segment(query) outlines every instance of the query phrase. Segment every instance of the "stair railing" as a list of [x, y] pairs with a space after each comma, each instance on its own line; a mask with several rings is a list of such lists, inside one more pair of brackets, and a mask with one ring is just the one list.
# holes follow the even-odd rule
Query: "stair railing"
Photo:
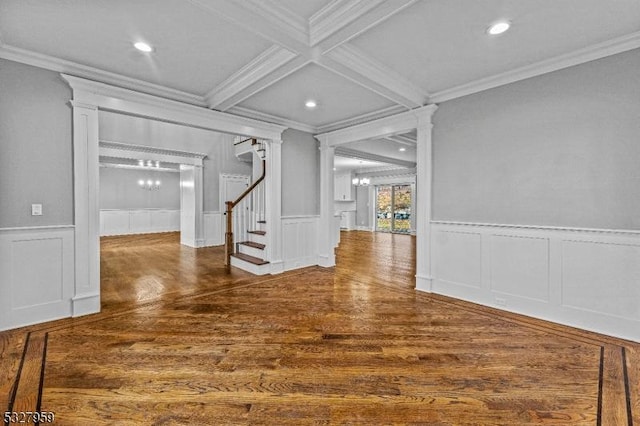
[[[226, 213], [225, 211], [226, 219], [225, 248], [225, 265], [227, 269], [230, 269], [231, 263], [231, 256], [234, 252], [233, 216], [233, 208], [236, 206], [261, 183], [265, 179], [266, 173], [266, 163], [264, 159], [262, 161], [262, 175], [250, 186], [234, 201], [226, 201]], [[254, 138], [251, 143], [256, 145], [257, 141]]]

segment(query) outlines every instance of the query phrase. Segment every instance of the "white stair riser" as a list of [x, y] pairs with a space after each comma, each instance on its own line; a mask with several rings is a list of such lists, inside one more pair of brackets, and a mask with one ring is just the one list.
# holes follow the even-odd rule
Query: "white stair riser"
[[247, 234], [250, 241], [262, 244], [266, 244], [267, 240], [265, 235], [253, 234], [249, 233]]
[[245, 245], [239, 244], [238, 246], [238, 250], [241, 254], [242, 253], [262, 259], [266, 258], [265, 257], [265, 250], [263, 250], [252, 247]]
[[231, 257], [231, 265], [233, 266], [251, 273], [255, 275], [265, 275], [270, 273], [270, 264], [259, 265], [255, 265], [249, 262], [244, 261], [244, 260], [233, 257]]

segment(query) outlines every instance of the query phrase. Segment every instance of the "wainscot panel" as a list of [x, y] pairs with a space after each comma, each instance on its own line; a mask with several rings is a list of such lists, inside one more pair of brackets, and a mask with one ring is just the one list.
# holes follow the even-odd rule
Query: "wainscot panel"
[[444, 222], [432, 222], [431, 255], [433, 266], [433, 292], [505, 310], [640, 342], [640, 231], [604, 230]]
[[224, 239], [223, 220], [224, 216], [219, 212], [204, 212], [204, 230], [205, 246], [218, 246], [224, 244]]
[[180, 210], [158, 209], [113, 210], [100, 210], [100, 236], [106, 236], [165, 232], [180, 231]]
[[52, 226], [50, 227], [40, 227], [0, 229], [0, 293], [0, 331], [72, 316], [72, 301], [74, 289], [74, 226]]
[[282, 218], [283, 246], [283, 252], [284, 270], [290, 270], [318, 264], [318, 228], [319, 216], [290, 216]]

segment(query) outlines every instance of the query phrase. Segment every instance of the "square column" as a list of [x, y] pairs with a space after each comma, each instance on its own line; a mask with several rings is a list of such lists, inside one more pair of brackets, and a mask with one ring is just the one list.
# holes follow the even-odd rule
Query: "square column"
[[72, 317], [100, 312], [100, 279], [99, 202], [99, 167], [98, 110], [97, 106], [72, 101], [73, 111], [74, 190], [75, 259], [75, 289], [72, 301]]
[[431, 118], [438, 106], [432, 105], [427, 108], [423, 109], [418, 116], [417, 133], [417, 146], [416, 204], [416, 289], [428, 292], [432, 292], [432, 285], [433, 277], [432, 272], [431, 231], [432, 209], [432, 200], [433, 190], [432, 186], [433, 166], [432, 139], [432, 123]]
[[265, 209], [266, 231], [267, 242], [266, 246], [267, 252], [267, 259], [271, 265], [271, 274], [280, 273], [284, 271], [282, 236], [282, 161], [281, 155], [282, 139], [274, 139], [266, 142], [266, 161], [265, 194]]
[[318, 253], [318, 265], [324, 267], [330, 267], [335, 266], [335, 253], [334, 249], [337, 244], [336, 237], [337, 230], [334, 223], [334, 173], [333, 169], [334, 165], [335, 148], [329, 145], [327, 139], [322, 139], [320, 146], [320, 168], [321, 172], [320, 193], [320, 217], [318, 241], [319, 242]]

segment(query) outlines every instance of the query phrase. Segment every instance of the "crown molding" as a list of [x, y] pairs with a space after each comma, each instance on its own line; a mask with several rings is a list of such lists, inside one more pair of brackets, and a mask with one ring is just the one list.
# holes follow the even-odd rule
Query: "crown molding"
[[215, 88], [205, 95], [205, 100], [210, 108], [221, 110], [225, 110], [231, 107], [236, 103], [240, 102], [251, 94], [243, 93], [252, 85], [268, 76], [278, 69], [294, 59], [298, 55], [277, 45], [273, 45], [257, 57], [243, 67]]
[[317, 133], [326, 133], [364, 123], [381, 118], [407, 111], [407, 108], [400, 105], [394, 105], [389, 107], [347, 119], [320, 126], [317, 129]]
[[385, 156], [374, 154], [367, 152], [355, 150], [339, 146], [336, 147], [334, 152], [336, 156], [352, 158], [364, 160], [373, 161], [381, 163], [391, 164], [402, 167], [407, 168], [412, 168], [416, 167], [416, 163]]
[[364, 171], [356, 173], [357, 176], [369, 177], [372, 178], [385, 177], [406, 176], [410, 176], [415, 177], [417, 173], [417, 169], [415, 167], [411, 168], [403, 168], [393, 167], [386, 170], [378, 170]]
[[294, 129], [314, 134], [319, 130], [316, 127], [303, 123], [273, 115], [242, 107], [235, 106], [226, 111], [235, 115], [259, 120], [284, 126]]
[[159, 154], [169, 156], [184, 157], [202, 159], [207, 157], [207, 153], [201, 153], [188, 151], [169, 149], [155, 147], [151, 146], [131, 144], [113, 141], [103, 140], [99, 140], [99, 148], [106, 148], [116, 150], [131, 152], [138, 152]]
[[417, 142], [417, 141], [407, 137], [400, 135], [393, 135], [383, 138], [389, 141], [394, 142], [398, 144], [404, 145], [412, 148], [416, 148]]
[[181, 170], [163, 167], [154, 168], [134, 165], [130, 165], [113, 163], [103, 162], [98, 163], [100, 168], [126, 169], [130, 170], [147, 171], [165, 172], [176, 173], [180, 173]]
[[146, 93], [156, 96], [197, 106], [207, 106], [204, 98], [200, 96], [140, 80], [105, 71], [73, 62], [11, 46], [6, 44], [0, 44], [0, 57], [9, 60], [57, 72], [97, 81]]
[[429, 103], [438, 103], [469, 95], [486, 90], [544, 74], [595, 60], [634, 49], [640, 48], [640, 31], [581, 49], [509, 71], [437, 92], [432, 94], [429, 99]]
[[369, 57], [363, 52], [351, 45], [343, 44], [330, 52], [318, 60], [319, 64], [359, 84], [364, 87], [408, 108], [415, 108], [424, 105], [428, 99], [428, 94], [421, 89], [393, 70]]

